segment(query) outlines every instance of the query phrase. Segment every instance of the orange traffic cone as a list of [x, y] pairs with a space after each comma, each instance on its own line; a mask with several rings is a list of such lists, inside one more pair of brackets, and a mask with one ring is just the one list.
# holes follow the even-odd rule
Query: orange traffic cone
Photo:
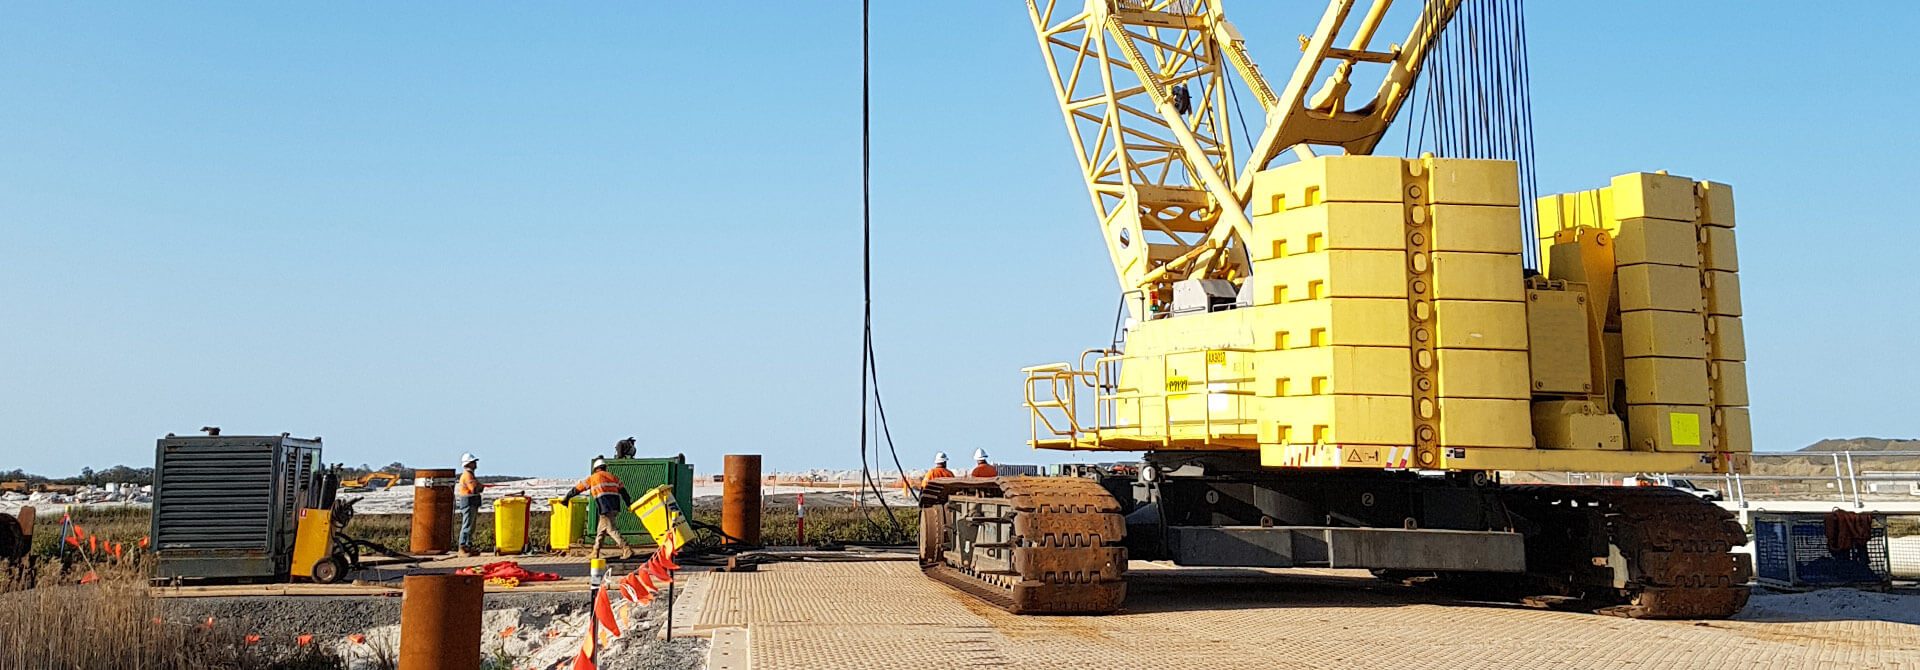
[[594, 605], [597, 620], [601, 626], [605, 628], [615, 637], [619, 637], [621, 633], [605, 589], [601, 588], [596, 596]]

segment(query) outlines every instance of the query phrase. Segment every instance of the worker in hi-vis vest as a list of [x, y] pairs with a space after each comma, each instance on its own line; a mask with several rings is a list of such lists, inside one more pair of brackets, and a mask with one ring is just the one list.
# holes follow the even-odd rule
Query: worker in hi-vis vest
[[976, 465], [969, 474], [970, 477], [983, 478], [990, 478], [999, 476], [996, 468], [987, 462], [988, 454], [982, 449], [976, 449], [974, 456], [976, 461]]
[[597, 521], [591, 556], [599, 559], [604, 536], [610, 535], [621, 549], [623, 559], [630, 559], [633, 553], [614, 523], [619, 514], [631, 501], [620, 479], [606, 470], [604, 459], [596, 458], [593, 462], [593, 473], [570, 490], [562, 500], [563, 504], [582, 492], [588, 494], [594, 504]]
[[951, 478], [957, 475], [947, 468], [947, 457], [944, 452], [940, 452], [935, 455], [934, 467], [927, 471], [923, 479], [923, 488], [925, 483], [937, 478]]
[[[947, 468], [947, 456], [943, 451], [935, 454], [935, 462], [934, 467], [928, 470], [922, 478], [921, 488], [925, 488], [930, 481], [937, 478], [947, 478], [956, 477], [955, 473]], [[908, 479], [903, 474], [901, 481], [901, 490], [908, 495], [914, 495]]]
[[460, 524], [457, 543], [460, 551], [466, 555], [472, 556], [481, 553], [473, 544], [473, 535], [481, 507], [481, 492], [483, 488], [476, 475], [478, 458], [470, 453], [464, 453], [461, 458], [462, 468], [455, 489], [455, 509], [460, 515]]

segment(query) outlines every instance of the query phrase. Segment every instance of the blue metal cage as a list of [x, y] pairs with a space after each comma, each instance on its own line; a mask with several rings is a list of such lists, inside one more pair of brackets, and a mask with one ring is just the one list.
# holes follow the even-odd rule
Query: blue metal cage
[[1837, 586], [1885, 586], [1891, 581], [1885, 516], [1872, 516], [1871, 534], [1866, 546], [1837, 554], [1828, 549], [1825, 513], [1764, 513], [1753, 515], [1756, 580], [1764, 586], [1792, 589]]

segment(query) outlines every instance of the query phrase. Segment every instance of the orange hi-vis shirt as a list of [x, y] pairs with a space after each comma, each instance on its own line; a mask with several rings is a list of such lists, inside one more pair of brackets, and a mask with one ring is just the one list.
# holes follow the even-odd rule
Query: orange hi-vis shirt
[[951, 478], [957, 476], [952, 471], [940, 466], [936, 466], [928, 471], [922, 479], [923, 486], [928, 482], [936, 478]]
[[622, 489], [622, 483], [617, 477], [605, 471], [597, 471], [576, 485], [575, 490], [595, 497], [607, 495], [618, 495]]
[[481, 491], [481, 486], [474, 475], [472, 471], [463, 470], [460, 475], [457, 488], [457, 494], [464, 496], [478, 495]]
[[998, 476], [997, 469], [991, 465], [986, 463], [981, 463], [971, 471], [969, 476], [979, 478], [989, 478]]

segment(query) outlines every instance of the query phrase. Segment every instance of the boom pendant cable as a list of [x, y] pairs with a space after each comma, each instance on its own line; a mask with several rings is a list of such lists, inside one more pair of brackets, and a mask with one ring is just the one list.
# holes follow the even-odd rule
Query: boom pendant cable
[[901, 466], [886, 422], [884, 408], [880, 399], [872, 332], [871, 187], [871, 33], [870, 26], [871, 0], [862, 0], [862, 93], [861, 100], [862, 122], [862, 235], [863, 329], [861, 363], [860, 449], [862, 486], [873, 493], [887, 519], [888, 527], [882, 528], [868, 515], [863, 515], [869, 526], [890, 542], [906, 541], [906, 532], [888, 503], [868, 458], [869, 435], [873, 435], [873, 454], [875, 463], [880, 459], [881, 435], [900, 476], [905, 480], [905, 470]]
[[[1430, 149], [1438, 157], [1511, 160], [1517, 164], [1522, 225], [1514, 234], [1521, 236], [1523, 261], [1528, 268], [1539, 268], [1540, 258], [1532, 227], [1537, 187], [1526, 43], [1525, 7], [1522, 0], [1463, 0], [1453, 20], [1447, 24], [1436, 39], [1426, 72], [1422, 75], [1426, 108], [1420, 120], [1419, 139], [1410, 143], [1409, 154]], [[1434, 130], [1429, 148], [1427, 127], [1430, 120]], [[1429, 15], [1440, 0], [1429, 0]]]

